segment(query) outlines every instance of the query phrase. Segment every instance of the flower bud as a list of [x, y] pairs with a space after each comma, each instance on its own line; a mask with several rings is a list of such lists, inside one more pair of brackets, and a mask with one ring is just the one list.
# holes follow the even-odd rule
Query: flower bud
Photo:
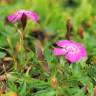
[[71, 19], [69, 18], [67, 21], [66, 28], [67, 26], [67, 31], [66, 36], [67, 40], [70, 40], [72, 35], [73, 24]]
[[93, 17], [94, 21], [96, 21], [96, 16]]
[[20, 52], [21, 50], [21, 46], [18, 42], [16, 45], [16, 49], [15, 47], [16, 51], [16, 52]]
[[17, 96], [17, 93], [15, 92], [11, 92], [9, 96]]
[[57, 79], [54, 75], [51, 79], [51, 86], [54, 88], [58, 87], [57, 86]]
[[96, 96], [96, 85], [94, 88], [94, 96]]
[[77, 31], [79, 36], [80, 36], [81, 40], [84, 36], [84, 31], [82, 26], [81, 25], [79, 26]]
[[91, 25], [91, 21], [89, 20], [88, 19], [85, 23], [87, 28], [90, 28]]

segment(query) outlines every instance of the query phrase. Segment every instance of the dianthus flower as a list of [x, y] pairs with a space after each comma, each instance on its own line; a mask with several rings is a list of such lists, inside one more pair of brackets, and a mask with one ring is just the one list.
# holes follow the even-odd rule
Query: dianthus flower
[[82, 44], [74, 42], [75, 41], [66, 40], [62, 40], [58, 42], [55, 44], [59, 47], [53, 49], [53, 54], [57, 56], [62, 55], [64, 55], [65, 59], [72, 63], [79, 61], [80, 59], [86, 57], [86, 50]]
[[27, 17], [31, 19], [31, 20], [36, 22], [37, 21], [39, 20], [39, 16], [34, 12], [27, 10], [21, 10], [17, 11], [12, 14], [8, 16], [7, 15], [7, 20], [10, 22], [14, 23], [20, 20], [21, 20], [23, 29], [24, 29], [26, 25]]

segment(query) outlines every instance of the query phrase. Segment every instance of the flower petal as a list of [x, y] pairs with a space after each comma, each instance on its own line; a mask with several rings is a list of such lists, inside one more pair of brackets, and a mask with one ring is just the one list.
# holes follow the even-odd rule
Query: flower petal
[[31, 11], [26, 11], [26, 13], [25, 13], [30, 19], [34, 21], [38, 21], [39, 20], [39, 16], [35, 13]]
[[66, 53], [62, 50], [64, 49], [58, 48], [54, 48], [53, 50], [53, 54], [58, 56], [59, 55], [64, 55]]
[[9, 22], [11, 22], [16, 18], [16, 14], [11, 14], [13, 15], [9, 15], [7, 18]]
[[67, 54], [66, 56], [65, 54], [65, 59], [69, 60], [72, 64], [73, 63], [79, 61], [81, 58], [81, 54], [74, 54], [76, 55], [71, 54]]
[[56, 43], [56, 44], [61, 47], [62, 47], [66, 44], [70, 44], [72, 42], [68, 40], [62, 40]]
[[87, 55], [86, 50], [82, 44], [78, 43], [75, 44], [80, 48], [82, 55], [82, 57], [86, 57]]
[[21, 14], [17, 12], [16, 13], [12, 13], [14, 14], [8, 16], [7, 18], [9, 22], [15, 22], [19, 20], [20, 19], [21, 19], [22, 14]]

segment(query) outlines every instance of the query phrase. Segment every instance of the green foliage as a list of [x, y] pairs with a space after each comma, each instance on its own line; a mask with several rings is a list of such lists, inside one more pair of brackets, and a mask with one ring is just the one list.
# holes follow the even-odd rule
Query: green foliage
[[0, 59], [4, 58], [6, 55], [4, 52], [0, 52]]
[[[96, 86], [96, 42], [96, 17], [94, 17], [96, 14], [96, 5], [95, 7], [96, 1], [94, 0], [41, 0], [0, 0], [0, 86], [3, 85], [2, 89], [5, 91], [1, 93], [0, 94], [0, 96], [12, 96], [10, 95], [13, 91], [14, 92], [19, 96], [93, 96], [94, 92], [94, 86]], [[78, 62], [73, 64], [69, 64], [65, 59], [64, 56], [56, 57], [53, 55], [52, 50], [54, 48], [53, 44], [57, 41], [62, 39], [66, 39], [65, 35], [67, 31], [66, 24], [68, 18], [71, 18], [73, 27], [72, 34], [72, 40], [74, 40], [83, 43], [87, 50], [87, 57], [85, 60], [81, 60]], [[20, 37], [20, 32], [22, 32], [20, 21], [15, 27], [15, 25], [7, 22], [6, 24], [5, 20], [6, 16], [7, 16], [13, 12], [22, 9], [23, 9], [35, 11], [39, 15], [40, 19], [39, 23], [35, 23], [29, 20], [27, 21], [27, 25], [25, 31], [25, 36], [22, 41]], [[84, 33], [84, 38], [80, 38], [78, 32], [78, 28], [81, 24], [82, 25]], [[36, 44], [42, 49], [37, 49], [41, 52], [42, 51], [43, 52], [39, 54], [40, 57], [37, 56], [35, 43]], [[86, 24], [86, 23], [88, 19], [90, 24], [89, 28]], [[32, 32], [35, 32], [36, 37], [32, 35]], [[3, 80], [2, 80], [1, 76], [4, 76]], [[42, 38], [42, 41], [41, 39], [37, 38]], [[0, 89], [0, 93], [1, 92], [1, 88]], [[37, 34], [40, 33], [39, 35]], [[44, 36], [41, 35], [43, 34]]]

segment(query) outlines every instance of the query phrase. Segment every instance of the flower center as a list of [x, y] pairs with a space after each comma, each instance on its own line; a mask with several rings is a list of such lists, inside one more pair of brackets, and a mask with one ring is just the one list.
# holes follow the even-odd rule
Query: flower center
[[71, 44], [69, 44], [71, 45], [67, 44], [63, 46], [63, 51], [66, 53], [72, 54], [76, 54], [80, 52], [80, 49], [78, 48], [79, 47]]

